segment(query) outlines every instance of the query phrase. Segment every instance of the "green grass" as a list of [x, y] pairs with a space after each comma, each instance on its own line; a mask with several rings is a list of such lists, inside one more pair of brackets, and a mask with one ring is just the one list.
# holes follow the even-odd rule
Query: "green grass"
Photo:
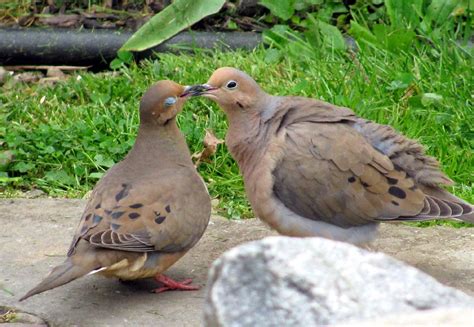
[[[151, 83], [161, 79], [170, 79], [187, 84], [205, 82], [215, 68], [222, 66], [236, 66], [253, 76], [271, 94], [309, 96], [354, 109], [359, 115], [381, 123], [393, 125], [396, 129], [426, 145], [428, 153], [440, 159], [443, 169], [457, 184], [450, 191], [470, 202], [474, 202], [474, 157], [474, 115], [472, 85], [472, 54], [449, 41], [434, 47], [420, 44], [409, 53], [395, 53], [374, 49], [368, 49], [357, 54], [355, 60], [349, 54], [310, 48], [292, 53], [290, 49], [282, 49], [280, 55], [273, 50], [258, 49], [253, 52], [217, 52], [199, 51], [185, 55], [161, 54], [158, 59], [121, 69], [114, 74], [78, 73], [67, 81], [53, 86], [16, 84], [7, 82], [0, 94], [1, 116], [0, 138], [4, 140], [3, 149], [13, 151], [16, 159], [4, 171], [0, 178], [4, 186], [4, 197], [19, 189], [40, 188], [52, 196], [81, 197], [92, 188], [102, 172], [125, 155], [134, 141], [138, 122], [138, 103], [141, 95]], [[237, 166], [222, 144], [210, 163], [201, 164], [200, 172], [208, 185], [212, 196], [220, 199], [221, 213], [233, 218], [252, 216], [243, 189]], [[179, 119], [179, 124], [186, 137], [192, 152], [200, 152], [205, 128], [211, 128], [219, 138], [225, 138], [226, 120], [216, 105], [205, 99], [190, 99]]]

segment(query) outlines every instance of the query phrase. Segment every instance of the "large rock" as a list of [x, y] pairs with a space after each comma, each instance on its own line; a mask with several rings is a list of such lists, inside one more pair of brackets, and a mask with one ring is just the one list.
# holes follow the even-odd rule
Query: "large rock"
[[309, 238], [303, 239], [284, 237], [270, 237], [263, 240], [249, 243], [230, 250], [220, 257], [213, 265], [209, 277], [204, 316], [205, 326], [313, 326], [373, 318], [395, 313], [423, 311], [441, 307], [465, 307], [474, 305], [474, 299], [458, 290], [444, 286], [428, 275], [381, 253], [372, 253], [351, 245], [318, 238]]
[[454, 309], [451, 308], [447, 309], [437, 309], [413, 313], [390, 315], [386, 317], [354, 322], [338, 324], [334, 327], [369, 327], [392, 326], [462, 326], [472, 326], [474, 321], [474, 310], [470, 309]]

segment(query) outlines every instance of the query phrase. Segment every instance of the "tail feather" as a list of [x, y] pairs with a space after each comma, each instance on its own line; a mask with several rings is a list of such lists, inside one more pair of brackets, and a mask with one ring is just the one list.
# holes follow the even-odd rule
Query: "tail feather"
[[449, 202], [444, 202], [448, 205], [449, 205], [452, 211], [452, 216], [456, 217], [462, 215], [464, 210], [463, 209], [462, 205], [458, 204], [459, 203]]
[[469, 209], [470, 209], [469, 213], [464, 212], [463, 215], [462, 215], [456, 218], [473, 224], [474, 224], [474, 207], [471, 205]]
[[439, 217], [439, 216], [441, 212], [440, 208], [437, 202], [434, 198], [430, 197], [425, 198], [429, 201], [430, 207], [430, 212], [426, 215], [433, 218], [435, 217]]
[[[459, 198], [445, 190], [438, 187], [420, 186], [424, 193], [428, 195], [427, 199], [428, 198], [437, 199], [435, 200], [439, 205], [439, 202], [443, 202], [443, 204], [449, 206], [452, 212], [450, 217], [461, 220], [471, 223], [474, 223], [474, 206], [464, 200]], [[435, 219], [439, 217], [431, 217]], [[438, 218], [444, 218], [443, 216]]]
[[[425, 197], [425, 208], [417, 215], [412, 219], [417, 220], [427, 220], [441, 218], [449, 218], [458, 216], [463, 212], [457, 209], [457, 213], [453, 212], [452, 208], [456, 209], [456, 204], [452, 203], [429, 196]], [[428, 207], [428, 210], [425, 209]], [[460, 206], [457, 207], [461, 208]]]
[[429, 214], [431, 210], [430, 200], [429, 202], [428, 198], [427, 196], [424, 200], [424, 207], [420, 213], [417, 215], [422, 216]]
[[86, 267], [75, 265], [69, 257], [64, 263], [54, 268], [46, 278], [35, 287], [22, 297], [19, 301], [22, 301], [32, 296], [68, 283], [89, 273], [94, 270], [94, 267]]

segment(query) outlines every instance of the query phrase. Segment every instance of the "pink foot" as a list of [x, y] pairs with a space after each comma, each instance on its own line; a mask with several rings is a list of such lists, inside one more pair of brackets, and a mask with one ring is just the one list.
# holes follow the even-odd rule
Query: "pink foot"
[[199, 290], [200, 286], [188, 285], [192, 283], [192, 279], [187, 279], [180, 282], [178, 282], [164, 275], [160, 274], [156, 276], [155, 275], [155, 280], [160, 283], [161, 283], [165, 286], [158, 288], [152, 290], [153, 293], [160, 293], [171, 290], [182, 290], [184, 291]]

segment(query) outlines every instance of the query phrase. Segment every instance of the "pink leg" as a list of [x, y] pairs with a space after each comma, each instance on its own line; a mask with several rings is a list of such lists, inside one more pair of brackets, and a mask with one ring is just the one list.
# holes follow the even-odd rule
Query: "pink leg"
[[153, 293], [161, 293], [170, 290], [182, 290], [184, 291], [199, 290], [200, 286], [188, 285], [192, 283], [192, 279], [187, 279], [180, 282], [178, 282], [164, 275], [160, 274], [159, 274], [155, 276], [155, 280], [160, 283], [161, 283], [165, 286], [158, 288], [152, 290]]

